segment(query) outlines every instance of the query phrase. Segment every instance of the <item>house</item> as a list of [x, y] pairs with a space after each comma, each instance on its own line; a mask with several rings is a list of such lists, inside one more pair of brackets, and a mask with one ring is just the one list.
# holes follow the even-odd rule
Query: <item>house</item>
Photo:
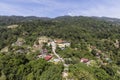
[[18, 25], [10, 25], [6, 27], [9, 29], [13, 29], [18, 27]]
[[2, 49], [1, 50], [0, 52], [8, 52], [8, 46]]
[[115, 47], [118, 48], [120, 47], [120, 45], [119, 40], [116, 40], [114, 44]]
[[57, 44], [64, 42], [62, 39], [56, 39], [53, 41]]
[[16, 53], [20, 53], [21, 54], [25, 53], [25, 50], [21, 49], [20, 49], [16, 51]]
[[81, 58], [80, 62], [85, 63], [89, 62], [89, 59], [83, 58]]
[[44, 57], [48, 54], [48, 50], [45, 48], [41, 50], [40, 53], [42, 56], [43, 57]]
[[48, 50], [45, 48], [41, 50], [41, 53], [44, 54], [48, 54]]
[[38, 58], [42, 58], [44, 57], [40, 54], [36, 57]]
[[58, 46], [60, 48], [70, 47], [70, 43], [68, 42], [61, 42], [63, 43], [59, 43]]
[[56, 63], [62, 61], [59, 59], [53, 59], [54, 63], [55, 61]]
[[39, 44], [43, 43], [47, 43], [49, 40], [50, 39], [45, 36], [43, 36], [38, 38], [38, 42]]
[[71, 47], [70, 46], [71, 43], [63, 40], [61, 39], [56, 39], [55, 42], [59, 48]]
[[101, 53], [97, 52], [96, 54], [96, 58], [100, 58], [101, 57]]
[[41, 54], [40, 54], [36, 57], [38, 58], [42, 58], [46, 60], [47, 61], [48, 61], [54, 56], [50, 55], [44, 55], [44, 56]]
[[112, 61], [110, 58], [106, 57], [105, 60], [109, 63], [113, 62]]
[[43, 58], [47, 61], [48, 61], [53, 57], [51, 55], [47, 55]]
[[[68, 77], [68, 73], [67, 72], [63, 72], [62, 74], [63, 78], [64, 78]], [[67, 79], [66, 78], [66, 80], [67, 80]]]
[[37, 42], [34, 42], [33, 49], [33, 50], [37, 51], [35, 50], [38, 50], [42, 48], [42, 45], [37, 44]]
[[54, 63], [55, 64], [59, 64], [57, 63], [61, 62], [61, 60], [57, 58], [54, 58], [50, 61]]
[[38, 38], [37, 39], [34, 43], [33, 48], [34, 50], [38, 50], [42, 48], [44, 45], [44, 43], [49, 43], [47, 42], [51, 39], [45, 36], [42, 36]]
[[22, 38], [18, 38], [16, 42], [14, 43], [16, 44], [12, 44], [12, 46], [16, 45], [17, 46], [22, 46], [25, 42], [26, 41]]

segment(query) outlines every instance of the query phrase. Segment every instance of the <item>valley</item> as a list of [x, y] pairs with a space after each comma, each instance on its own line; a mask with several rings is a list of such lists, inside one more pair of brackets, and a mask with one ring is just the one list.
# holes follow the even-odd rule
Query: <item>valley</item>
[[[0, 80], [120, 80], [120, 27], [118, 19], [105, 18], [103, 19], [98, 17], [98, 18], [91, 17], [77, 16], [73, 17], [69, 16], [63, 16], [54, 18], [50, 18], [28, 17], [22, 17], [18, 16], [10, 17], [5, 17], [3, 16], [0, 23]], [[10, 19], [10, 21], [7, 20]]]

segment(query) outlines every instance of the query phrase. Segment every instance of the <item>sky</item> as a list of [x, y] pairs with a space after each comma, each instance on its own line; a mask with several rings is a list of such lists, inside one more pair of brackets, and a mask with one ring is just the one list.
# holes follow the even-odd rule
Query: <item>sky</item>
[[92, 16], [105, 17], [120, 18], [120, 0], [0, 0], [0, 15], [5, 15], [12, 16], [10, 15], [24, 16], [32, 16], [45, 17], [49, 17], [54, 18], [54, 17], [67, 15], [74, 16]]

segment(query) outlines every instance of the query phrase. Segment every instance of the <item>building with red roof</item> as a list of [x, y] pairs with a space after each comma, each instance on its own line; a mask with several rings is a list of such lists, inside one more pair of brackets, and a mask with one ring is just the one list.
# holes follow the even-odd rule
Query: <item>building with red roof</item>
[[86, 63], [90, 60], [89, 59], [83, 58], [81, 58], [80, 62]]
[[47, 61], [48, 61], [53, 57], [51, 55], [47, 55], [43, 58]]

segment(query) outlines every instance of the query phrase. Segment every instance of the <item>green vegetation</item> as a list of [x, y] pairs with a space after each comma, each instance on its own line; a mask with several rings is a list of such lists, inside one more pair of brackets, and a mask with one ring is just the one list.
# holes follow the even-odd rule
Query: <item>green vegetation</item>
[[[75, 17], [63, 16], [65, 17], [60, 17], [52, 19], [43, 20], [39, 18], [26, 18], [26, 19], [22, 17], [20, 18], [12, 17], [12, 20], [7, 17], [0, 17], [0, 51], [1, 49], [0, 56], [0, 80], [62, 80], [63, 64], [59, 63], [60, 64], [55, 64], [51, 62], [45, 61], [44, 59], [40, 59], [36, 58], [40, 51], [32, 51], [32, 48], [38, 37], [42, 36], [46, 36], [52, 38], [52, 39], [56, 39], [56, 38], [65, 40], [69, 42], [71, 42], [71, 47], [68, 47], [64, 49], [57, 48], [57, 52], [61, 57], [65, 59], [66, 63], [70, 65], [69, 73], [68, 77], [69, 79], [80, 80], [120, 80], [120, 48], [120, 26], [119, 24], [115, 22], [111, 22], [95, 18], [89, 17]], [[85, 63], [81, 63], [80, 60], [82, 58], [86, 58], [88, 59], [92, 62], [88, 65]], [[19, 45], [17, 43], [18, 38], [23, 38], [25, 41]], [[7, 26], [15, 24], [19, 25], [18, 26], [18, 27], [11, 29], [13, 28], [7, 28]], [[47, 48], [49, 53], [51, 53], [52, 52], [50, 47], [46, 46], [43, 46]], [[8, 51], [4, 51], [4, 47], [8, 47]], [[8, 24], [6, 23], [9, 22]], [[19, 52], [21, 53], [16, 53]]]
[[48, 63], [48, 62], [42, 59], [34, 60], [36, 59], [31, 60], [27, 60], [29, 59], [24, 55], [14, 54], [2, 55], [1, 53], [0, 58], [0, 69], [1, 73], [0, 73], [1, 75], [0, 80], [61, 80], [62, 66], [61, 64], [56, 65], [52, 63]]

